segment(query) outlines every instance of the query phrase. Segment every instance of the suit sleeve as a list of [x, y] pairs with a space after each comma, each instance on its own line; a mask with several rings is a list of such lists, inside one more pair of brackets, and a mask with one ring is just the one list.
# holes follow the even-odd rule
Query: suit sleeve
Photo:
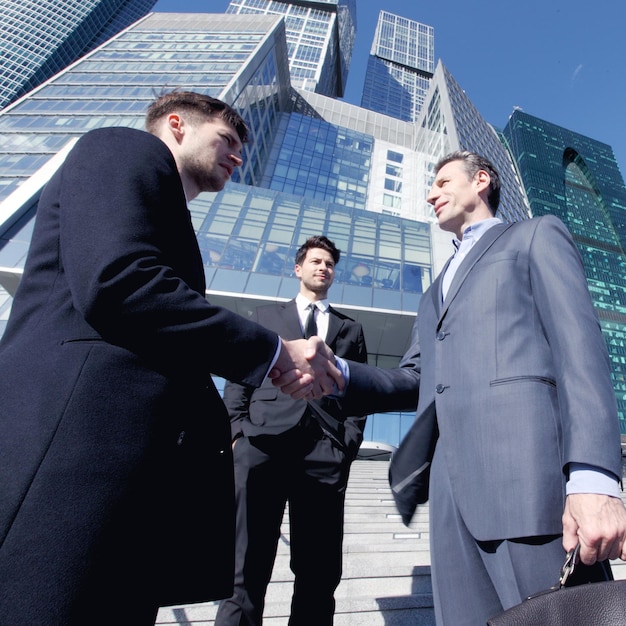
[[249, 407], [254, 388], [250, 386], [235, 383], [227, 381], [224, 387], [223, 395], [223, 399], [228, 411], [231, 423], [231, 437], [233, 441], [237, 438], [244, 435], [243, 426], [243, 422], [249, 419]]
[[[344, 443], [349, 456], [355, 457], [363, 439], [363, 433], [366, 423], [367, 415], [349, 414], [345, 417], [344, 424]], [[350, 346], [350, 353], [347, 357], [359, 363], [367, 363], [367, 349], [364, 335], [362, 325], [355, 322], [356, 339]], [[345, 415], [345, 410], [343, 406], [342, 411]]]
[[344, 410], [349, 413], [356, 415], [363, 415], [380, 412], [403, 411], [414, 411], [417, 407], [419, 393], [420, 371], [420, 349], [417, 324], [417, 319], [414, 323], [408, 348], [398, 367], [386, 369], [372, 366], [352, 360], [348, 360], [350, 371], [350, 381], [344, 397], [341, 402]]
[[[248, 385], [236, 383], [228, 380], [225, 384], [223, 392], [223, 400], [229, 415], [231, 427], [231, 441], [245, 435], [244, 429], [245, 429], [244, 423], [250, 420], [250, 404], [255, 391], [255, 387]], [[259, 310], [258, 308], [253, 311], [251, 318], [255, 323], [259, 323]]]
[[609, 357], [589, 292], [580, 254], [565, 225], [552, 215], [540, 218], [529, 251], [529, 268], [534, 300], [555, 362], [556, 382], [563, 426], [563, 462], [566, 470], [570, 462], [584, 463], [605, 469], [617, 477], [621, 477], [621, 460], [619, 428], [615, 396], [611, 378]]
[[257, 386], [263, 381], [277, 346], [277, 335], [221, 307], [212, 306], [204, 297], [203, 268], [179, 176], [172, 155], [163, 142], [147, 133], [120, 128], [95, 130], [83, 136], [68, 157], [62, 171], [63, 179], [60, 188], [62, 265], [67, 277], [74, 306], [105, 340], [138, 353], [174, 375], [209, 377], [210, 373]]

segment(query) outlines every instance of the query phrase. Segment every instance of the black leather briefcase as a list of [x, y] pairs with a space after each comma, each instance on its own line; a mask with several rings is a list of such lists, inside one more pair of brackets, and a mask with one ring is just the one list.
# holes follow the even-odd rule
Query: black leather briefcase
[[[545, 591], [528, 598], [521, 603], [488, 620], [487, 626], [626, 626], [626, 580], [615, 581], [593, 582], [568, 586], [568, 581], [575, 579], [572, 575], [578, 554], [578, 548], [568, 554], [559, 581], [556, 585]], [[599, 563], [595, 573], [601, 577], [605, 571], [604, 578], [612, 578], [609, 568]]]

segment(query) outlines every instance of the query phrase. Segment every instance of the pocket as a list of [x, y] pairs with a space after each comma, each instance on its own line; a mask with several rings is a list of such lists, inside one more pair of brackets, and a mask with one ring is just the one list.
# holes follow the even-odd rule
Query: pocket
[[512, 250], [508, 250], [502, 252], [491, 254], [486, 255], [479, 261], [481, 265], [487, 265], [499, 262], [517, 262], [519, 255], [519, 251]]
[[528, 375], [526, 376], [519, 376], [490, 380], [490, 386], [493, 387], [501, 385], [530, 382], [531, 383], [541, 383], [552, 387], [556, 387], [556, 381], [549, 377]]

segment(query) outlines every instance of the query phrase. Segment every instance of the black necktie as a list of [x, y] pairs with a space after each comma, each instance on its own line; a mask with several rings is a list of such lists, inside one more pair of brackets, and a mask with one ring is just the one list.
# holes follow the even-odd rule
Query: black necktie
[[304, 331], [304, 336], [306, 340], [312, 336], [317, 335], [317, 326], [315, 317], [317, 309], [317, 307], [314, 303], [310, 303], [308, 307], [310, 311], [306, 320]]

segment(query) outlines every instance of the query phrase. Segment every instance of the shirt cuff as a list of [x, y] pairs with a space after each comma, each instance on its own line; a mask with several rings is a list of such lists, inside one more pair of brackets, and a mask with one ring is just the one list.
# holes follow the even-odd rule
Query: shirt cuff
[[335, 355], [335, 362], [336, 366], [340, 371], [344, 380], [344, 387], [343, 391], [339, 391], [337, 384], [335, 382], [333, 393], [329, 395], [332, 398], [340, 398], [344, 396], [350, 380], [350, 372], [348, 363], [343, 359]]
[[581, 493], [589, 493], [605, 495], [620, 498], [619, 482], [616, 476], [612, 473], [592, 465], [581, 463], [569, 463], [569, 479], [566, 484], [566, 495]]
[[279, 356], [282, 348], [282, 341], [280, 337], [279, 336], [277, 345], [274, 356], [266, 373], [264, 378], [264, 382], [266, 380], [269, 374], [273, 368], [278, 359]]

